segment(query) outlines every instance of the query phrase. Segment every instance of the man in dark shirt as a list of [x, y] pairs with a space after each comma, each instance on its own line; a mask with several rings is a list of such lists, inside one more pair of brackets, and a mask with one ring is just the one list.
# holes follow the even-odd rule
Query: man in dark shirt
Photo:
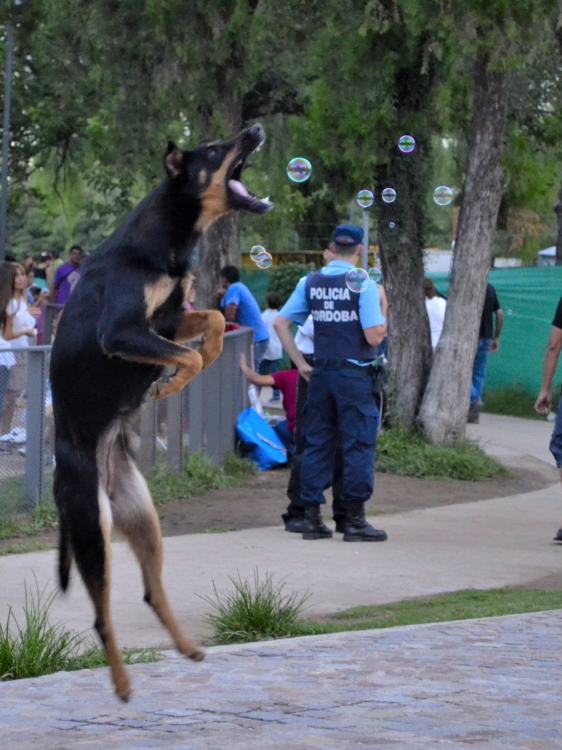
[[[479, 423], [479, 413], [484, 405], [482, 401], [485, 379], [487, 361], [490, 352], [497, 352], [499, 347], [499, 339], [503, 324], [503, 314], [494, 287], [488, 283], [487, 285], [480, 327], [479, 336], [473, 371], [468, 422], [473, 423]], [[493, 318], [495, 314], [495, 332]]]
[[[552, 325], [551, 334], [547, 346], [544, 361], [542, 386], [535, 405], [535, 411], [540, 414], [548, 415], [552, 408], [552, 397], [551, 390], [553, 378], [556, 370], [560, 353], [562, 349], [562, 297], [558, 304]], [[559, 402], [555, 424], [550, 444], [550, 450], [554, 457], [562, 479], [562, 397]], [[562, 526], [557, 532], [553, 540], [562, 542]]]

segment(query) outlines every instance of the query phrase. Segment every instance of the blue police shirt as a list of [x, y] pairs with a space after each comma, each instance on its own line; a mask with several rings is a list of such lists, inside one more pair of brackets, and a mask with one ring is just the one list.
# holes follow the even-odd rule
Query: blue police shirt
[[256, 301], [251, 292], [246, 285], [241, 282], [236, 282], [231, 284], [221, 302], [221, 308], [225, 309], [227, 305], [232, 304], [237, 305], [236, 318], [236, 323], [241, 325], [250, 327], [254, 329], [254, 341], [255, 343], [269, 339], [269, 333], [262, 319], [260, 309]]
[[[378, 285], [371, 280], [367, 289], [359, 294], [359, 317], [362, 329], [383, 325], [386, 320], [381, 311]], [[308, 277], [303, 277], [298, 283], [290, 298], [279, 312], [284, 317], [302, 326], [311, 311], [306, 296], [306, 281]], [[334, 260], [320, 270], [322, 274], [332, 276], [346, 274], [355, 267], [352, 263], [340, 260]], [[363, 365], [369, 363], [348, 360], [357, 364]]]

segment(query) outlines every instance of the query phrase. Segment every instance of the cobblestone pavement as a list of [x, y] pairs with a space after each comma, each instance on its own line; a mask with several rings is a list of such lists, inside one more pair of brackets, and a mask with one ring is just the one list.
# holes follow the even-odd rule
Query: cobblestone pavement
[[131, 667], [135, 693], [130, 704], [121, 704], [113, 697], [106, 669], [69, 673], [0, 685], [0, 746], [5, 750], [97, 748], [223, 748], [227, 749], [272, 748], [283, 750], [369, 748], [511, 748], [562, 748], [562, 613], [555, 612], [324, 636], [210, 649], [206, 661], [198, 665], [174, 656], [156, 664]]

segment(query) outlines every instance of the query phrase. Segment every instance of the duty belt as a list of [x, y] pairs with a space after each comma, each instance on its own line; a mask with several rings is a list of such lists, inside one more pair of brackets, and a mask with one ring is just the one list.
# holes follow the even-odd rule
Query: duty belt
[[337, 370], [346, 369], [359, 371], [371, 376], [375, 369], [374, 365], [370, 363], [362, 366], [354, 363], [346, 359], [336, 359], [328, 358], [326, 359], [314, 359], [313, 367], [316, 369], [333, 370]]

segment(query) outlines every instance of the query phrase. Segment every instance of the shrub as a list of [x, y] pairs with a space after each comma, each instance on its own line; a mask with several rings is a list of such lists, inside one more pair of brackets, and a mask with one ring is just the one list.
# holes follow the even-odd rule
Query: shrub
[[250, 477], [256, 474], [255, 466], [249, 461], [231, 454], [227, 455], [222, 466], [214, 467], [206, 453], [198, 452], [188, 456], [183, 473], [179, 475], [172, 475], [165, 466], [158, 466], [148, 477], [148, 484], [154, 503], [163, 504], [205, 493], [209, 490], [240, 486]]
[[436, 446], [431, 444], [418, 429], [407, 432], [401, 425], [380, 433], [377, 444], [377, 456], [376, 465], [379, 472], [395, 474], [402, 476], [446, 478], [470, 481], [484, 481], [497, 476], [508, 476], [509, 472], [505, 468], [488, 456], [484, 452], [476, 443], [467, 440], [454, 446]]
[[215, 610], [206, 616], [214, 632], [214, 643], [219, 644], [239, 643], [286, 637], [300, 634], [299, 617], [310, 594], [299, 596], [297, 592], [285, 593], [285, 578], [274, 584], [272, 575], [267, 572], [261, 581], [257, 567], [254, 571], [253, 582], [241, 578], [239, 573], [237, 579], [229, 578], [235, 589], [231, 593], [223, 594], [218, 592], [213, 581], [213, 586], [215, 598], [202, 597]]
[[277, 292], [281, 297], [284, 303], [287, 301], [300, 279], [300, 278], [317, 269], [313, 263], [306, 264], [291, 262], [284, 265], [273, 267], [269, 273], [269, 282], [267, 292]]
[[[41, 592], [36, 584], [36, 596], [25, 586], [24, 623], [21, 626], [10, 607], [5, 625], [0, 624], [0, 680], [13, 680], [40, 676], [60, 671], [70, 671], [85, 668], [93, 668], [107, 665], [105, 654], [94, 642], [68, 630], [61, 625], [52, 625], [48, 617], [56, 591], [45, 598], [45, 588]], [[163, 657], [158, 651], [151, 649], [124, 653], [125, 663], [134, 663], [155, 661]]]

